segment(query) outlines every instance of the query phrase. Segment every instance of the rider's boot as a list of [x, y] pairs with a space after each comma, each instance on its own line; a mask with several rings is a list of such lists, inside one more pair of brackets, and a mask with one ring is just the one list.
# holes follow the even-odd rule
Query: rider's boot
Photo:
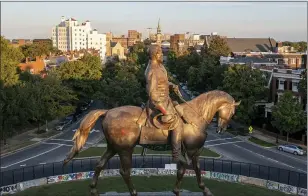
[[172, 133], [171, 141], [172, 145], [172, 162], [175, 163], [181, 163], [186, 165], [190, 165], [191, 161], [189, 160], [188, 156], [186, 156], [184, 157], [181, 152], [181, 140], [179, 136], [180, 132], [179, 134], [178, 131], [173, 130]]

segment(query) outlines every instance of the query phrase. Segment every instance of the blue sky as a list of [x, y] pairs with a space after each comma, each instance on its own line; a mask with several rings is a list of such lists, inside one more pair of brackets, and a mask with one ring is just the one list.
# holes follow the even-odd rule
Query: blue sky
[[47, 38], [51, 36], [51, 28], [60, 22], [60, 16], [73, 17], [80, 21], [90, 20], [93, 28], [97, 28], [99, 32], [104, 32], [111, 31], [116, 34], [127, 34], [127, 29], [135, 29], [142, 32], [147, 35], [146, 27], [156, 27], [159, 16], [161, 20], [162, 31], [166, 33], [178, 33], [191, 32], [205, 34], [213, 32], [230, 37], [272, 37], [278, 41], [291, 40], [289, 41], [307, 40], [307, 3], [289, 3], [285, 2], [267, 3], [255, 3], [251, 2], [235, 3], [234, 2], [224, 3], [197, 2], [197, 3], [187, 2], [159, 3], [129, 2], [125, 3], [81, 2], [56, 3], [40, 2], [31, 3], [27, 2], [2, 2], [1, 11], [1, 34], [10, 39], [17, 38]]

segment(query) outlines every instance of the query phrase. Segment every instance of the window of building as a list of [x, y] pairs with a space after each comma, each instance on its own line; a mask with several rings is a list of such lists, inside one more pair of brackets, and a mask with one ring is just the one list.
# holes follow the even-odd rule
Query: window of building
[[303, 66], [305, 63], [305, 59], [303, 57], [301, 63]]
[[291, 58], [291, 60], [290, 58], [291, 64], [296, 64], [296, 59], [295, 58]]
[[78, 30], [81, 31], [81, 29]]
[[293, 82], [292, 89], [292, 91], [297, 92], [298, 92], [298, 82]]
[[117, 55], [120, 56], [120, 49], [117, 49]]

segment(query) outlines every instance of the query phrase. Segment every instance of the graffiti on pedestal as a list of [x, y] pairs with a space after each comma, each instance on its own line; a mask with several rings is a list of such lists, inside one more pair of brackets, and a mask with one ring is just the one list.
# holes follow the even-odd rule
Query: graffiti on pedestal
[[279, 190], [282, 192], [286, 193], [297, 194], [297, 187], [291, 186], [292, 185], [280, 184], [279, 182]]
[[237, 175], [224, 173], [216, 172], [211, 172], [211, 178], [213, 178], [219, 180], [227, 181], [232, 182], [238, 182], [239, 176]]
[[148, 176], [157, 175], [157, 169], [155, 168], [147, 168], [137, 169], [135, 168], [131, 170], [131, 175], [134, 176]]
[[279, 183], [271, 181], [268, 180], [267, 183], [267, 185], [266, 185], [268, 189], [273, 190], [278, 190], [279, 187]]
[[107, 176], [120, 176], [119, 169], [108, 169], [110, 170], [105, 170], [100, 173], [100, 177]]
[[177, 174], [177, 170], [165, 169], [159, 168], [158, 171], [158, 175], [176, 175]]
[[0, 195], [8, 194], [12, 194], [17, 192], [18, 191], [17, 188], [17, 184], [12, 184], [14, 185], [9, 185], [1, 187], [0, 190]]
[[300, 196], [307, 196], [307, 189], [302, 188], [298, 188], [298, 190], [297, 194]]

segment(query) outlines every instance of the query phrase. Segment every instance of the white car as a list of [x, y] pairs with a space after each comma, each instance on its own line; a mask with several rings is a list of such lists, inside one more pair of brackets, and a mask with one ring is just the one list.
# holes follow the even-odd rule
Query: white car
[[284, 145], [280, 145], [276, 148], [278, 148], [278, 150], [291, 153], [295, 155], [304, 155], [306, 153], [302, 147], [296, 145], [290, 144], [282, 144]]

